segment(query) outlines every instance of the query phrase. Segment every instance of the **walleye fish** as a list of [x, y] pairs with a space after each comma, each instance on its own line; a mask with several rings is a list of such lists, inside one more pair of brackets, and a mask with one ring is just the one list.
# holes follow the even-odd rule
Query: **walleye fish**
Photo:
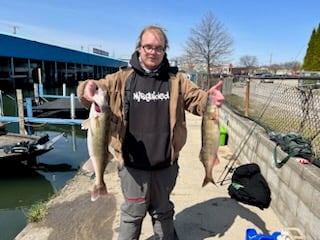
[[108, 149], [108, 145], [110, 141], [109, 122], [110, 114], [107, 99], [108, 101], [106, 92], [99, 88], [98, 89], [93, 98], [93, 102], [90, 108], [89, 118], [85, 120], [82, 124], [82, 129], [87, 129], [87, 143], [88, 151], [90, 158], [85, 164], [92, 163], [95, 174], [95, 182], [91, 194], [91, 201], [95, 201], [102, 195], [107, 195], [107, 188], [104, 179], [104, 172], [107, 165], [112, 156]]
[[205, 172], [205, 177], [203, 181], [202, 188], [210, 182], [216, 184], [214, 180], [212, 175], [213, 167], [221, 162], [218, 157], [219, 140], [220, 136], [218, 108], [213, 104], [211, 100], [211, 95], [208, 98], [206, 109], [203, 116], [202, 121], [201, 133], [202, 135], [202, 145], [199, 156], [200, 160], [204, 166]]

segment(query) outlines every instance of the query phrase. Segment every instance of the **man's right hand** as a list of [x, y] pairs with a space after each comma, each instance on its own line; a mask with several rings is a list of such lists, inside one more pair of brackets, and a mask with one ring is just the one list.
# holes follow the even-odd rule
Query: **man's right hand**
[[96, 91], [97, 87], [97, 86], [94, 81], [95, 80], [88, 80], [88, 81], [85, 86], [84, 89], [83, 97], [89, 101], [90, 102], [94, 101], [93, 100], [93, 97]]

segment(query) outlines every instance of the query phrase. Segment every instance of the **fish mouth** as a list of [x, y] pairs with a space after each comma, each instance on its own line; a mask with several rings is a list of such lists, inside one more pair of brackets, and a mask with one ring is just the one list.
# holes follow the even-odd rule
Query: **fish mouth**
[[100, 113], [101, 112], [101, 108], [96, 102], [92, 102], [94, 103], [95, 111]]

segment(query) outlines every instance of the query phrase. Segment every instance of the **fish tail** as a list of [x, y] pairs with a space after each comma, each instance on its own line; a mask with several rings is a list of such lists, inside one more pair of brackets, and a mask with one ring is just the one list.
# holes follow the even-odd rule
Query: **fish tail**
[[216, 185], [215, 180], [214, 182], [213, 178], [209, 177], [205, 177], [203, 182], [202, 187], [206, 186], [209, 182], [214, 183], [212, 184]]
[[100, 198], [100, 196], [105, 195], [108, 193], [105, 184], [103, 184], [99, 186], [95, 184], [93, 187], [91, 194], [91, 201], [93, 202]]

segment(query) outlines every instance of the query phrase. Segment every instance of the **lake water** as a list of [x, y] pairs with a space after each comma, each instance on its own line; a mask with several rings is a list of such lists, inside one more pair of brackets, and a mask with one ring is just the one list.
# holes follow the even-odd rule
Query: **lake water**
[[[44, 125], [36, 124], [34, 127], [34, 135], [42, 136], [48, 134], [50, 139], [64, 132], [67, 136], [61, 138], [54, 144], [54, 148], [50, 151], [40, 156], [36, 157], [37, 167], [33, 168], [27, 167], [23, 165], [13, 165], [1, 161], [0, 186], [0, 240], [12, 240], [27, 224], [27, 213], [30, 206], [41, 201], [45, 201], [56, 192], [63, 188], [68, 181], [74, 177], [80, 167], [88, 158], [86, 136], [86, 132], [80, 129], [80, 125]], [[10, 116], [14, 115], [16, 111], [14, 107], [15, 103], [11, 103], [9, 99], [5, 104], [5, 115]], [[11, 132], [18, 132], [18, 123], [11, 123], [6, 126], [7, 130]]]

